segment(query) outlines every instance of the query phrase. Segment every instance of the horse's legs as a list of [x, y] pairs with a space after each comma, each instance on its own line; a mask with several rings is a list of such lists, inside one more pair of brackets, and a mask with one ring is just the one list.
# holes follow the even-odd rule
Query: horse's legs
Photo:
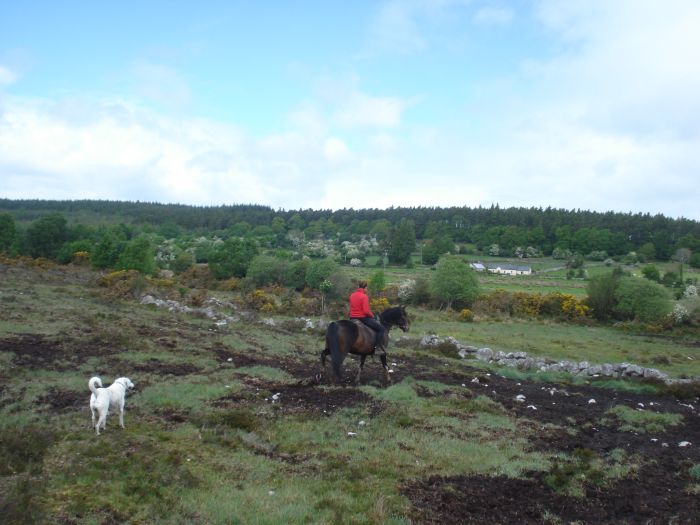
[[321, 352], [320, 359], [322, 374], [327, 377], [328, 377], [327, 363], [326, 356], [330, 356], [330, 351], [327, 347]]
[[389, 374], [389, 369], [387, 363], [387, 357], [385, 352], [380, 354], [382, 365], [384, 369], [385, 382], [387, 383], [391, 383], [391, 380]]
[[356, 384], [359, 384], [360, 382], [361, 375], [363, 368], [367, 355], [368, 354], [362, 354], [361, 353], [359, 366], [356, 378], [355, 380]]

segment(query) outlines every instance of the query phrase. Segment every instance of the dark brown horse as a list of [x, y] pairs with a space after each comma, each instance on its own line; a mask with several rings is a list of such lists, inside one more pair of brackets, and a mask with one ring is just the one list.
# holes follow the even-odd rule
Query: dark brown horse
[[[326, 356], [330, 355], [333, 369], [336, 378], [340, 380], [342, 376], [341, 364], [348, 353], [360, 355], [360, 363], [355, 383], [359, 383], [366, 356], [375, 354], [375, 345], [376, 333], [360, 321], [348, 320], [340, 320], [329, 323], [326, 334], [326, 345], [321, 354], [321, 364], [325, 371], [326, 365]], [[385, 328], [383, 344], [384, 348], [388, 345], [389, 332], [392, 327], [397, 326], [406, 333], [409, 329], [410, 322], [404, 306], [388, 308], [379, 315], [379, 321]], [[390, 382], [387, 361], [386, 352], [382, 351], [380, 356], [384, 371], [386, 382]]]

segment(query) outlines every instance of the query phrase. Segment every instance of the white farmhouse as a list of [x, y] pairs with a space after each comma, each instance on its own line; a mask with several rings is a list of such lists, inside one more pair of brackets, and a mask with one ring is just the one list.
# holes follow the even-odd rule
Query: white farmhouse
[[488, 264], [486, 267], [489, 272], [493, 273], [509, 275], [531, 275], [532, 271], [531, 267], [518, 265], [504, 264], [494, 263], [496, 264]]

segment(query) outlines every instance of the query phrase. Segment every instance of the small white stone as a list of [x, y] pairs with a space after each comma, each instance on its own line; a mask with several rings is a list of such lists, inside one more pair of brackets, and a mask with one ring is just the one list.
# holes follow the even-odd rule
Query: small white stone
[[677, 445], [680, 447], [686, 447], [691, 445], [691, 443], [687, 441], [682, 441]]
[[394, 370], [393, 369], [389, 369], [388, 372], [390, 373], [394, 373]]
[[227, 360], [228, 362], [232, 362], [233, 360], [230, 356]]
[[364, 420], [359, 421], [359, 426], [363, 426], [367, 424], [366, 423]]
[[592, 398], [590, 400], [589, 398], [588, 404], [596, 404], [596, 400]]
[[665, 442], [660, 445], [665, 448], [670, 446], [669, 445], [669, 444]]
[[642, 408], [645, 408], [645, 405], [642, 403], [638, 403], [637, 405]]
[[479, 379], [475, 377], [471, 382], [474, 383], [479, 384]]
[[279, 393], [277, 393], [272, 396], [273, 401], [274, 401], [278, 400], [281, 394]]
[[656, 438], [651, 438], [650, 441], [654, 443], [658, 442], [658, 439]]
[[268, 494], [271, 496], [275, 494], [275, 491], [274, 490], [270, 490], [269, 492], [268, 490]]
[[537, 408], [533, 405], [528, 405], [527, 408], [530, 409], [535, 410], [536, 412]]
[[354, 432], [348, 432], [347, 435], [351, 437], [355, 436], [358, 434]]
[[515, 399], [516, 401], [521, 402], [521, 403], [525, 401], [525, 396], [521, 394], [520, 394], [515, 397]]

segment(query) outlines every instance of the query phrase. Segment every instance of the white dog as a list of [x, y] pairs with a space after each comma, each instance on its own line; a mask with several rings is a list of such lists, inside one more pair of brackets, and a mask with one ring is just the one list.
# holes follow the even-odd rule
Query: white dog
[[[118, 378], [108, 388], [103, 388], [100, 377], [92, 377], [89, 381], [89, 387], [92, 393], [90, 401], [90, 406], [92, 417], [92, 423], [95, 427], [97, 436], [100, 434], [100, 427], [105, 428], [107, 415], [110, 409], [119, 410], [120, 427], [124, 428], [124, 410], [126, 393], [128, 389], [134, 388], [134, 385], [130, 379], [125, 377]], [[95, 417], [95, 410], [98, 414], [98, 419], [96, 424]]]

